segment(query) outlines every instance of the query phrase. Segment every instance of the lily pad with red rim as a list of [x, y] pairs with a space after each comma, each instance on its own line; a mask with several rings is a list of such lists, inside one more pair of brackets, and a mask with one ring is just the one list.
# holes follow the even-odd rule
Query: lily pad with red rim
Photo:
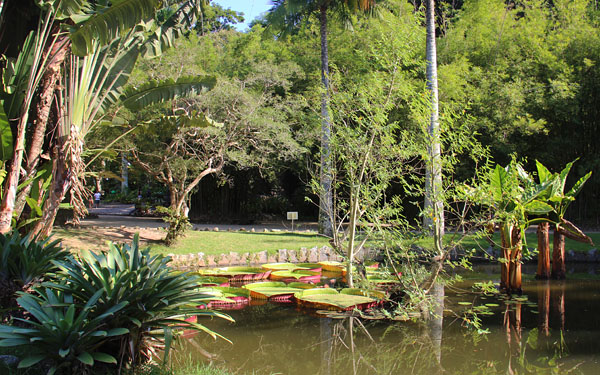
[[276, 271], [271, 273], [270, 278], [275, 281], [292, 282], [309, 282], [316, 283], [320, 282], [321, 278], [320, 272], [315, 272], [308, 270], [295, 270], [293, 271]]
[[372, 307], [383, 302], [384, 294], [380, 292], [346, 288], [339, 292], [334, 289], [324, 288], [322, 289], [310, 289], [299, 292], [294, 295], [299, 306], [303, 307], [323, 310], [348, 311], [355, 309], [364, 309]]
[[263, 300], [268, 300], [274, 302], [292, 302], [294, 294], [310, 286], [307, 284], [295, 282], [290, 284], [287, 284], [283, 282], [275, 281], [269, 282], [262, 282], [244, 285], [244, 288], [250, 290], [250, 295], [252, 299]]

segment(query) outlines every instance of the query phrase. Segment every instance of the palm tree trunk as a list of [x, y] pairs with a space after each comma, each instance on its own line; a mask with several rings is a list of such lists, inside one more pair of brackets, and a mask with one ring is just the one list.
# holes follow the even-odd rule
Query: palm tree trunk
[[538, 224], [537, 230], [538, 244], [538, 263], [536, 275], [536, 279], [540, 279], [545, 280], [550, 278], [550, 257], [549, 234], [549, 223], [546, 222]]
[[48, 236], [51, 232], [57, 214], [61, 203], [70, 187], [71, 173], [67, 164], [66, 155], [64, 151], [63, 142], [58, 142], [53, 151], [53, 172], [51, 185], [48, 198], [44, 205], [41, 219], [37, 221], [31, 232], [35, 235], [38, 234], [44, 237]]
[[333, 226], [332, 222], [333, 212], [332, 183], [332, 167], [330, 143], [331, 133], [331, 121], [329, 111], [329, 80], [328, 57], [327, 30], [327, 5], [322, 5], [320, 9], [320, 26], [321, 48], [321, 78], [323, 86], [323, 91], [321, 101], [321, 115], [322, 119], [321, 138], [320, 185], [321, 190], [320, 194], [319, 225], [319, 231], [327, 236], [331, 237], [333, 233]]
[[426, 55], [427, 67], [426, 71], [427, 81], [427, 86], [430, 97], [431, 112], [430, 121], [428, 128], [428, 134], [430, 143], [428, 147], [428, 158], [426, 164], [426, 171], [425, 194], [423, 224], [426, 229], [433, 233], [435, 243], [439, 253], [442, 247], [442, 237], [444, 233], [444, 220], [443, 203], [441, 199], [442, 193], [441, 145], [440, 144], [440, 132], [438, 106], [438, 94], [436, 44], [434, 4], [434, 0], [428, 0], [427, 4], [426, 19], [427, 32], [426, 47]]
[[[34, 127], [27, 152], [27, 163], [25, 169], [26, 173], [25, 178], [30, 178], [34, 176], [37, 170], [39, 163], [47, 127], [50, 115], [56, 87], [60, 78], [61, 71], [61, 67], [67, 55], [69, 44], [69, 39], [66, 34], [57, 38], [56, 42], [52, 46], [52, 48], [45, 53], [53, 60], [48, 64], [47, 69], [42, 78], [39, 91], [39, 99], [36, 105], [36, 118], [33, 123]], [[20, 217], [32, 187], [29, 183], [18, 195], [15, 205], [15, 217]], [[60, 32], [57, 28], [56, 32]]]
[[553, 245], [552, 266], [551, 277], [554, 279], [565, 279], [566, 273], [565, 256], [564, 252], [565, 250], [565, 239], [564, 235], [560, 233], [560, 229], [559, 226], [555, 226], [553, 236]]

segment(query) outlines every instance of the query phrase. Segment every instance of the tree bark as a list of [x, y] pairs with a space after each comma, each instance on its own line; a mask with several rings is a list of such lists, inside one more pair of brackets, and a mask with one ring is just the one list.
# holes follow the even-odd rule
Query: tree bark
[[427, 34], [426, 39], [426, 56], [427, 66], [426, 71], [427, 83], [427, 87], [429, 94], [431, 110], [430, 121], [428, 128], [428, 134], [430, 143], [428, 147], [428, 160], [426, 161], [425, 196], [423, 222], [424, 228], [434, 235], [434, 239], [438, 247], [442, 246], [442, 237], [444, 233], [444, 217], [442, 197], [442, 180], [440, 135], [437, 69], [436, 35], [435, 30], [435, 4], [434, 0], [427, 0], [426, 19]]
[[330, 143], [331, 133], [331, 120], [329, 110], [329, 79], [328, 56], [327, 29], [327, 5], [320, 6], [320, 28], [321, 50], [321, 79], [323, 86], [323, 91], [321, 99], [321, 149], [320, 172], [320, 188], [321, 190], [319, 200], [319, 232], [329, 237], [333, 236], [333, 226], [332, 222], [333, 210], [332, 183], [332, 167]]
[[[55, 92], [58, 83], [61, 75], [61, 67], [67, 55], [70, 40], [67, 35], [61, 35], [46, 53], [51, 59], [43, 76], [40, 84], [38, 101], [36, 105], [36, 117], [33, 123], [34, 127], [27, 152], [25, 171], [25, 179], [33, 177], [37, 171], [50, 115]], [[32, 187], [29, 183], [18, 195], [15, 205], [15, 217], [20, 217]]]
[[553, 243], [552, 266], [551, 277], [554, 279], [565, 279], [566, 275], [565, 255], [564, 251], [565, 243], [565, 239], [564, 235], [560, 231], [560, 227], [555, 226], [553, 236]]
[[538, 248], [538, 262], [536, 275], [536, 279], [546, 280], [550, 278], [550, 256], [549, 233], [549, 222], [539, 223], [537, 228]]
[[504, 227], [502, 225], [500, 229], [501, 237], [501, 255], [503, 259], [501, 266], [501, 276], [500, 289], [506, 290], [508, 292], [510, 287], [509, 278], [511, 251], [512, 250], [510, 242], [511, 238], [506, 238]]
[[509, 273], [510, 277], [510, 284], [509, 293], [514, 293], [521, 294], [522, 292], [521, 258], [522, 254], [522, 243], [521, 232], [520, 228], [515, 226], [512, 230], [511, 237], [512, 250], [511, 253], [511, 259], [509, 265], [510, 269]]
[[43, 237], [50, 235], [57, 214], [61, 203], [70, 187], [71, 173], [70, 169], [67, 164], [66, 156], [64, 151], [63, 142], [59, 142], [54, 148], [53, 153], [53, 171], [52, 182], [49, 196], [44, 205], [41, 219], [37, 221], [31, 232], [35, 235], [37, 234]]

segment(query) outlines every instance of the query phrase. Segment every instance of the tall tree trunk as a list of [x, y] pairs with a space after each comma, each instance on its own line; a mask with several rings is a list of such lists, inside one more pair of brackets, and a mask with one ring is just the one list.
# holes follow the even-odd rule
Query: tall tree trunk
[[536, 275], [536, 279], [545, 280], [550, 278], [550, 257], [549, 234], [549, 222], [539, 223], [537, 228], [538, 248], [538, 262]]
[[[37, 171], [44, 142], [47, 126], [49, 120], [55, 92], [61, 73], [61, 67], [67, 55], [69, 44], [69, 39], [66, 34], [57, 38], [51, 49], [47, 51], [45, 55], [50, 56], [52, 60], [42, 78], [39, 90], [39, 97], [36, 107], [36, 117], [33, 123], [34, 127], [27, 152], [25, 171], [25, 179], [33, 177]], [[15, 217], [20, 217], [33, 184], [28, 184], [18, 195], [15, 205]]]
[[125, 157], [125, 153], [121, 153], [121, 175], [122, 179], [121, 186], [121, 191], [123, 194], [127, 192], [129, 186], [128, 185], [128, 167], [129, 163]]
[[7, 176], [5, 178], [5, 183], [3, 191], [3, 198], [0, 207], [0, 233], [4, 234], [10, 231], [15, 205], [17, 189], [21, 174], [21, 168], [23, 157], [25, 142], [26, 125], [28, 117], [29, 104], [25, 102], [22, 106], [21, 113], [17, 128], [17, 133], [14, 145], [14, 149], [13, 156]]
[[559, 226], [555, 226], [553, 234], [553, 243], [552, 266], [551, 277], [554, 279], [565, 279], [566, 274], [565, 255], [565, 239], [564, 235], [560, 233], [560, 229]]
[[319, 199], [319, 231], [325, 235], [331, 237], [333, 233], [333, 226], [332, 222], [333, 210], [332, 183], [332, 167], [330, 143], [331, 133], [331, 120], [329, 110], [329, 79], [328, 56], [327, 31], [327, 5], [320, 6], [320, 26], [321, 48], [321, 78], [323, 86], [323, 91], [321, 99], [321, 115], [322, 119], [321, 138], [320, 184], [321, 193]]
[[427, 88], [429, 92], [431, 111], [430, 122], [428, 128], [428, 134], [430, 143], [428, 147], [428, 155], [426, 165], [425, 195], [423, 224], [426, 229], [433, 233], [436, 246], [441, 252], [442, 244], [442, 239], [444, 232], [444, 217], [442, 197], [442, 179], [441, 156], [440, 131], [438, 107], [439, 103], [438, 98], [437, 65], [436, 39], [435, 28], [435, 4], [434, 0], [428, 0], [427, 4], [426, 17], [427, 36], [426, 41], [426, 55], [427, 67], [426, 71], [427, 81]]
[[70, 187], [71, 177], [71, 171], [67, 164], [66, 155], [63, 142], [58, 142], [53, 149], [53, 172], [51, 185], [48, 198], [44, 205], [41, 219], [37, 222], [32, 230], [33, 235], [38, 234], [44, 237], [50, 234], [61, 203], [64, 199]]

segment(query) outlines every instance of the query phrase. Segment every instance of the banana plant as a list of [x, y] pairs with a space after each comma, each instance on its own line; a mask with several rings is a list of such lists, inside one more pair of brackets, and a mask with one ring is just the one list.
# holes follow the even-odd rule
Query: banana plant
[[509, 293], [521, 291], [521, 260], [525, 229], [537, 220], [531, 215], [545, 215], [552, 211], [552, 207], [540, 199], [549, 184], [534, 185], [521, 183], [530, 178], [519, 163], [514, 160], [504, 168], [498, 165], [491, 171], [485, 187], [487, 194], [481, 202], [491, 208], [494, 213], [494, 221], [499, 225], [501, 236], [502, 261], [501, 270], [501, 287]]
[[538, 249], [540, 253], [538, 260], [538, 271], [536, 275], [539, 278], [548, 278], [548, 276], [559, 279], [564, 279], [566, 272], [564, 253], [564, 238], [567, 237], [579, 242], [592, 244], [591, 238], [586, 235], [572, 223], [565, 218], [566, 211], [569, 206], [575, 199], [587, 181], [591, 176], [591, 171], [579, 179], [569, 191], [565, 193], [566, 179], [576, 160], [567, 164], [560, 173], [551, 173], [541, 162], [536, 161], [537, 172], [540, 185], [545, 185], [546, 187], [541, 197], [553, 208], [546, 216], [544, 221], [552, 225], [554, 234], [552, 268], [550, 275], [548, 275], [549, 263], [549, 250], [548, 229], [540, 227], [545, 224], [541, 223], [538, 229]]

